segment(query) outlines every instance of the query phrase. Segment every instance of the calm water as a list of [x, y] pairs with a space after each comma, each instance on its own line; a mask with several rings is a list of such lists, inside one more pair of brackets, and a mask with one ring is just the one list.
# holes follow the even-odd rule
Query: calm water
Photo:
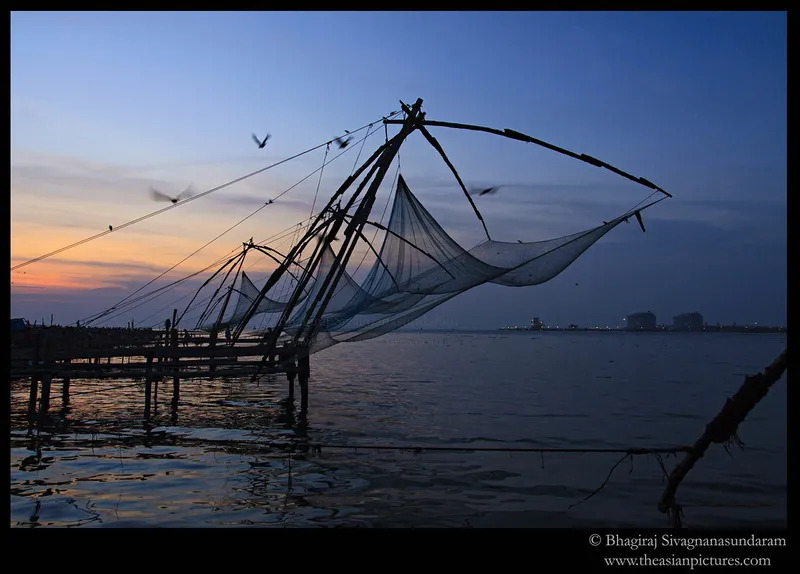
[[[59, 383], [53, 386], [52, 412], [56, 427], [49, 432], [29, 433], [25, 419], [27, 384], [11, 384], [11, 527], [95, 527], [134, 526], [185, 527], [261, 526], [478, 527], [667, 526], [656, 506], [665, 484], [658, 460], [651, 455], [618, 465], [603, 491], [570, 509], [602, 484], [620, 455], [413, 451], [326, 448], [309, 450], [304, 444], [586, 448], [659, 447], [692, 444], [746, 375], [761, 371], [785, 349], [787, 336], [767, 334], [492, 333], [394, 333], [372, 341], [335, 346], [312, 357], [309, 412], [305, 417], [284, 407], [285, 377], [253, 383], [248, 380], [184, 381], [178, 411], [170, 408], [171, 383], [161, 385], [159, 401], [149, 432], [143, 423], [143, 384], [126, 381], [73, 381], [70, 405], [62, 408]], [[687, 526], [786, 526], [786, 378], [785, 374], [739, 428], [744, 450], [713, 445], [678, 490]], [[666, 457], [663, 464], [670, 470], [680, 458]]]

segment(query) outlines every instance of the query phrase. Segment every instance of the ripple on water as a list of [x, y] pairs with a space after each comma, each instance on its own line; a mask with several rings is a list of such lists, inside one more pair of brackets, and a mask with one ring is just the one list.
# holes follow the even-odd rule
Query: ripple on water
[[[11, 526], [16, 527], [509, 527], [663, 526], [663, 516], [653, 509], [664, 487], [662, 466], [654, 455], [620, 463], [601, 492], [574, 507], [601, 486], [621, 455], [507, 452], [376, 451], [325, 446], [319, 451], [304, 445], [323, 444], [538, 448], [618, 448], [691, 444], [741, 382], [740, 373], [758, 372], [785, 348], [785, 337], [694, 337], [682, 346], [679, 335], [640, 337], [616, 335], [540, 334], [535, 340], [507, 335], [395, 333], [371, 342], [336, 346], [314, 358], [309, 416], [284, 406], [285, 381], [184, 381], [178, 411], [161, 401], [147, 428], [141, 419], [142, 387], [122, 388], [116, 381], [73, 381], [72, 389], [93, 388], [93, 394], [76, 394], [66, 410], [53, 398], [53, 422], [38, 435], [29, 433], [24, 411], [28, 392], [23, 382], [12, 385], [11, 441]], [[746, 446], [729, 454], [715, 444], [689, 475], [679, 491], [687, 525], [696, 527], [778, 525], [786, 524], [786, 384], [775, 385], [738, 430]], [[666, 457], [662, 462], [669, 468], [680, 458]]]

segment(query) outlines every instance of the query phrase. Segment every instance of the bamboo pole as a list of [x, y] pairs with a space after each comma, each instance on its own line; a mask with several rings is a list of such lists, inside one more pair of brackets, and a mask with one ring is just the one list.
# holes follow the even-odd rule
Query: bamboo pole
[[[643, 177], [637, 177], [623, 171], [607, 163], [585, 154], [578, 154], [544, 141], [507, 128], [503, 130], [474, 125], [423, 119], [422, 124], [424, 125], [485, 132], [524, 142], [535, 144], [590, 164], [596, 167], [604, 168], [630, 180], [662, 193], [671, 199], [672, 195]], [[396, 124], [403, 123], [399, 120], [384, 120], [384, 124]]]
[[[252, 317], [266, 294], [280, 279], [286, 269], [295, 262], [297, 256], [316, 233], [315, 228], [321, 222], [335, 202], [349, 187], [379, 156], [388, 145], [388, 142], [381, 146], [354, 172], [348, 177], [330, 199], [326, 207], [322, 209], [302, 239], [289, 251], [283, 264], [273, 272], [251, 305], [242, 321], [234, 333], [233, 342], [238, 340], [246, 324]], [[272, 346], [277, 342], [278, 330], [275, 329], [275, 342]], [[313, 270], [306, 269], [306, 274], [312, 274]]]
[[[357, 233], [363, 231], [374, 203], [378, 188], [404, 140], [413, 132], [423, 100], [419, 97], [410, 110], [401, 102], [407, 113], [407, 118], [401, 130], [391, 141], [391, 145], [386, 148], [376, 164], [378, 168], [377, 172], [359, 207], [345, 230], [346, 239], [314, 303], [309, 309], [295, 339], [299, 340], [305, 328], [309, 329], [304, 338], [303, 346], [307, 348], [334, 293], [336, 287], [343, 273], [357, 242]], [[324, 292], [325, 294], [317, 309], [316, 316], [309, 326], [308, 321], [319, 298]], [[354, 201], [354, 196], [350, 203]]]

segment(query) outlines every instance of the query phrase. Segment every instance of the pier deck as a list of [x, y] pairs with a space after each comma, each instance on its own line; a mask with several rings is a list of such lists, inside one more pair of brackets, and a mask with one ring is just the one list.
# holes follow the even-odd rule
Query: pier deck
[[181, 380], [225, 378], [265, 375], [285, 374], [289, 384], [289, 398], [294, 399], [294, 379], [299, 378], [302, 406], [307, 406], [307, 386], [310, 370], [308, 358], [293, 347], [285, 345], [271, 346], [259, 337], [240, 337], [233, 345], [212, 335], [194, 333], [183, 337], [174, 329], [170, 332], [145, 331], [93, 330], [90, 335], [88, 330], [62, 328], [53, 330], [41, 329], [28, 333], [24, 341], [11, 339], [10, 375], [11, 381], [31, 379], [29, 413], [44, 412], [49, 408], [51, 386], [54, 380], [60, 380], [63, 386], [62, 397], [68, 401], [70, 385], [79, 384], [81, 380], [113, 379], [145, 380], [144, 407], [145, 418], [149, 418], [152, 383], [169, 378], [173, 379], [173, 401], [178, 401]]

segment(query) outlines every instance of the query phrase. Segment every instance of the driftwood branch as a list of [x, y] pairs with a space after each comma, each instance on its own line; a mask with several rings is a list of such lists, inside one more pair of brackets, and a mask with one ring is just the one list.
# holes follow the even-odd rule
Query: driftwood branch
[[755, 406], [767, 393], [770, 387], [780, 379], [787, 367], [787, 351], [786, 350], [762, 373], [745, 377], [745, 381], [733, 397], [727, 399], [721, 411], [707, 426], [702, 436], [696, 441], [691, 450], [670, 474], [667, 485], [658, 504], [659, 512], [670, 513], [673, 526], [680, 526], [681, 507], [675, 502], [676, 491], [687, 474], [702, 457], [712, 443], [727, 445], [731, 443], [740, 443], [737, 433], [738, 426]]

